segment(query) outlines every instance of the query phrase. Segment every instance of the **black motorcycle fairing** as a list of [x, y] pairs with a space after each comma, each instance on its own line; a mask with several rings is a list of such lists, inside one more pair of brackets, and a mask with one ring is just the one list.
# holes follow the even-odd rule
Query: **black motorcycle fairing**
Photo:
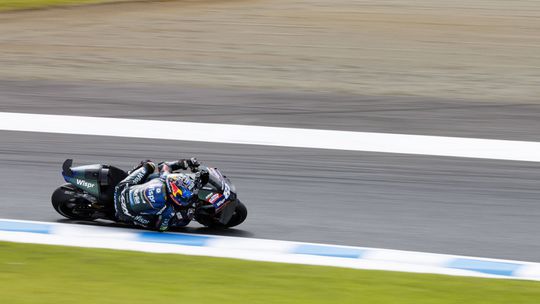
[[110, 204], [113, 202], [114, 190], [117, 184], [127, 176], [127, 172], [114, 166], [98, 164], [72, 167], [73, 159], [67, 159], [62, 166], [63, 170], [62, 175], [67, 182], [80, 189], [98, 198], [99, 201], [104, 204]]

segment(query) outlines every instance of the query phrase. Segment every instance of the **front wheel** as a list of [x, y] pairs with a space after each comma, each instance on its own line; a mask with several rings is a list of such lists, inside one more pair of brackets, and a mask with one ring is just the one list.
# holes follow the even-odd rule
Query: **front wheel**
[[235, 209], [235, 211], [233, 215], [229, 221], [225, 226], [229, 228], [232, 227], [236, 226], [244, 222], [247, 217], [247, 209], [245, 205], [239, 200], [237, 200], [237, 205]]
[[[217, 216], [213, 212], [213, 206], [207, 206], [211, 208], [202, 208], [196, 213], [195, 217], [196, 221], [205, 226], [211, 228], [228, 228], [236, 226], [244, 222], [247, 217], [247, 209], [245, 205], [241, 201], [237, 200], [235, 209], [233, 214], [227, 224], [223, 224], [218, 221]], [[202, 211], [206, 209], [209, 211]]]
[[52, 195], [51, 200], [53, 207], [59, 214], [69, 219], [82, 220], [94, 220], [90, 212], [81, 212], [84, 207], [92, 204], [85, 199], [80, 196], [79, 190], [70, 184], [65, 184], [55, 190]]

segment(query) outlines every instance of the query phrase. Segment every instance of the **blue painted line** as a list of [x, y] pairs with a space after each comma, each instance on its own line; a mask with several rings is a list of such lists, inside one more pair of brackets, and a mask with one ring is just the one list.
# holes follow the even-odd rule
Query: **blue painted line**
[[328, 246], [318, 245], [313, 245], [307, 244], [305, 245], [300, 245], [293, 249], [292, 253], [296, 254], [300, 254], [313, 255], [334, 257], [351, 258], [357, 259], [362, 257], [366, 251], [360, 249]]
[[496, 275], [507, 276], [513, 276], [514, 272], [523, 266], [521, 264], [504, 262], [488, 261], [479, 260], [462, 258], [457, 258], [447, 264], [446, 267], [451, 268], [467, 270], [475, 271], [483, 273]]
[[178, 245], [195, 246], [206, 246], [207, 241], [212, 237], [202, 236], [198, 236], [182, 234], [163, 233], [155, 232], [143, 232], [139, 234], [138, 240], [144, 242], [159, 243], [174, 244]]
[[48, 224], [34, 223], [22, 222], [0, 221], [0, 231], [24, 232], [45, 234], [49, 234], [52, 226]]

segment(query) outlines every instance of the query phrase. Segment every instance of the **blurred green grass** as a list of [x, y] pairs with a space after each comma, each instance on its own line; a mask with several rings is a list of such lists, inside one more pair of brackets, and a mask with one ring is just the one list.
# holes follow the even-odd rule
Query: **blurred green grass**
[[115, 2], [112, 0], [0, 0], [0, 11], [14, 10], [19, 9], [31, 9], [62, 5], [87, 4], [98, 3], [111, 2]]
[[0, 242], [0, 302], [5, 303], [160, 303], [362, 303], [431, 303], [436, 304], [459, 303], [513, 303], [540, 303], [540, 282], [487, 279], [377, 271], [368, 271], [336, 268], [247, 261], [204, 257], [65, 247]]

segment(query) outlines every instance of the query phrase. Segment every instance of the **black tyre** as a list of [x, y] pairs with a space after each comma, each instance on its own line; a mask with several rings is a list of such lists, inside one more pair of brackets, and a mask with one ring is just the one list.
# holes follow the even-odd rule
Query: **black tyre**
[[82, 204], [88, 204], [90, 203], [80, 196], [79, 190], [70, 184], [65, 184], [55, 190], [52, 195], [51, 200], [53, 207], [59, 214], [69, 219], [82, 220], [93, 220], [93, 218], [88, 214], [79, 213], [74, 211], [75, 208]]
[[[233, 214], [229, 222], [225, 225], [217, 221], [217, 220], [213, 214], [213, 208], [208, 208], [208, 211], [205, 212], [201, 210], [195, 216], [196, 221], [205, 226], [211, 228], [228, 228], [236, 226], [244, 222], [247, 217], [247, 209], [245, 205], [238, 200], [237, 201], [237, 205]], [[209, 211], [212, 211], [211, 215]]]
[[244, 222], [247, 217], [248, 212], [246, 206], [239, 200], [237, 200], [237, 205], [234, 213], [230, 220], [225, 226], [229, 228], [232, 227], [236, 226]]

